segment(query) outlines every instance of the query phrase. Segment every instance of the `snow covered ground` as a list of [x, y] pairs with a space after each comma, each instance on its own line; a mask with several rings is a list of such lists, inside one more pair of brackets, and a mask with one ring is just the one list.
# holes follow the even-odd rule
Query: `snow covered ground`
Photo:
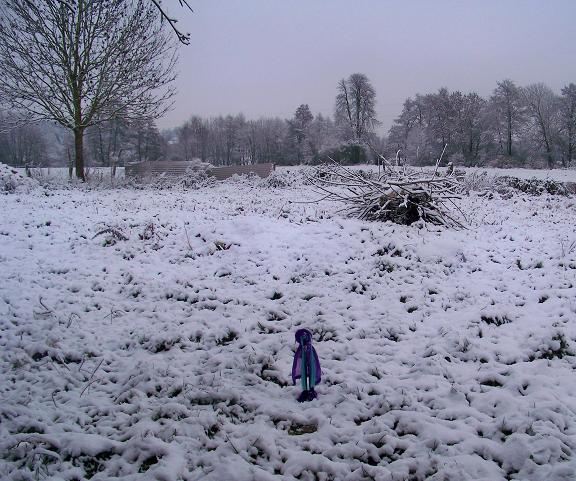
[[[0, 196], [0, 479], [106, 480], [426, 480], [576, 480], [576, 198], [516, 195], [509, 200], [472, 194], [460, 203], [470, 222], [468, 230], [456, 231], [436, 228], [360, 222], [335, 213], [335, 205], [296, 203], [317, 197], [294, 171], [287, 186], [272, 188], [269, 181], [234, 179], [198, 190], [96, 189], [42, 190]], [[317, 401], [297, 404], [299, 389], [289, 381], [296, 328], [311, 328], [324, 373]]]

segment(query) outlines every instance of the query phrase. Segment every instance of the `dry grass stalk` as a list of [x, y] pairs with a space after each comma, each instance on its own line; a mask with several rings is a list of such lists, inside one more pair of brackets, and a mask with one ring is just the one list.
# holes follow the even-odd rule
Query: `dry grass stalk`
[[114, 240], [119, 241], [127, 241], [128, 237], [123, 234], [118, 228], [110, 227], [109, 226], [105, 228], [96, 233], [93, 237], [93, 239], [101, 235], [105, 234], [109, 234]]

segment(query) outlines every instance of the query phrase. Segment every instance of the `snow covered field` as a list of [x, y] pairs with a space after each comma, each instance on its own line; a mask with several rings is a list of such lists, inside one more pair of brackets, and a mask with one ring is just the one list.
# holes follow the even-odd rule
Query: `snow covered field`
[[[294, 172], [288, 186], [271, 188], [266, 180], [232, 180], [196, 190], [69, 189], [0, 195], [0, 479], [109, 480], [423, 480], [576, 480], [576, 198], [516, 195], [509, 200], [472, 194], [460, 203], [470, 222], [467, 231], [362, 222], [335, 214], [336, 205], [289, 203], [318, 197]], [[296, 328], [311, 328], [324, 373], [317, 400], [303, 404], [295, 402], [300, 390], [289, 381]]]

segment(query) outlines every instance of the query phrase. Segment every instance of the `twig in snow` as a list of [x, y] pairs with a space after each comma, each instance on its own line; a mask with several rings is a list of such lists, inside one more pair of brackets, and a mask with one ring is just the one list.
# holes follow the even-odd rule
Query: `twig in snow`
[[80, 320], [80, 316], [76, 313], [71, 313], [69, 316], [66, 327], [69, 328], [74, 320]]
[[105, 320], [108, 318], [110, 318], [110, 323], [112, 324], [114, 320], [114, 317], [122, 314], [124, 312], [120, 310], [116, 310], [112, 308], [110, 310], [110, 313], [104, 317], [104, 321]]
[[53, 313], [52, 309], [49, 309], [43, 302], [43, 300], [41, 296], [39, 298], [39, 303], [44, 310], [40, 312], [34, 311], [34, 314], [37, 316], [45, 317], [50, 317]]
[[184, 228], [187, 241], [188, 246], [191, 251], [193, 250], [189, 237], [186, 226], [184, 223]]
[[80, 394], [80, 398], [84, 393], [91, 385], [95, 380], [93, 381], [94, 376], [97, 371], [100, 367], [104, 360], [105, 359], [101, 359], [100, 363], [97, 366], [92, 373], [86, 385], [83, 389]]
[[227, 434], [226, 433], [226, 438], [229, 443], [232, 447], [234, 451], [237, 455], [240, 454], [236, 447], [234, 445]]
[[43, 302], [42, 301], [42, 297], [40, 297], [39, 300], [39, 302], [44, 309], [48, 312], [52, 312], [52, 310], [45, 306]]

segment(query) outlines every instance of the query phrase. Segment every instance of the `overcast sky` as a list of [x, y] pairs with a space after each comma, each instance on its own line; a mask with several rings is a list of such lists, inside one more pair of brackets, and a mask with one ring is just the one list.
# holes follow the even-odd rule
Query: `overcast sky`
[[451, 90], [474, 91], [488, 97], [498, 80], [510, 78], [521, 85], [542, 81], [558, 92], [567, 83], [576, 82], [576, 0], [395, 0], [189, 0], [194, 13], [175, 7], [176, 0], [166, 0], [171, 12], [178, 18], [181, 29], [191, 32], [191, 45], [181, 48], [177, 97], [174, 110], [159, 122], [160, 127], [175, 127], [193, 115], [209, 116], [242, 113], [249, 119], [264, 116], [291, 117], [299, 104], [308, 103], [313, 113], [333, 115], [337, 81], [356, 72], [367, 74], [377, 92], [377, 112], [384, 133], [400, 111], [404, 100], [414, 94], [432, 92], [443, 86]]

